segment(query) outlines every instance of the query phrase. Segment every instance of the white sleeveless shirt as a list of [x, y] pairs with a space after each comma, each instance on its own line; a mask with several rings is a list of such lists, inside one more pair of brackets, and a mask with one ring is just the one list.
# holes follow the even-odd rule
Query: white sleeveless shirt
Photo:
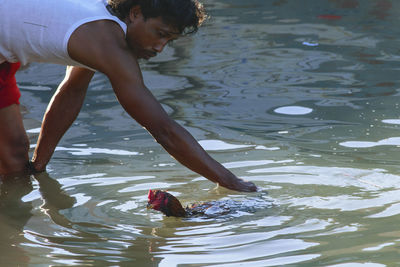
[[106, 7], [106, 0], [0, 0], [0, 63], [7, 61], [12, 63], [19, 62], [23, 65], [32, 62], [45, 62], [66, 65], [81, 66], [83, 65], [71, 59], [68, 54], [67, 47], [71, 34], [80, 26], [86, 23], [98, 20], [112, 20], [119, 24], [126, 34], [127, 25], [115, 16], [110, 14]]

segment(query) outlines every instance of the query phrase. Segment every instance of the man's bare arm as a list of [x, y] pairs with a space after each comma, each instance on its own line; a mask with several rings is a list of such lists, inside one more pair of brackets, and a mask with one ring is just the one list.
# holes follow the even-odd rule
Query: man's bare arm
[[256, 187], [253, 183], [244, 181], [238, 178], [219, 163], [210, 157], [192, 136], [190, 133], [169, 117], [160, 104], [144, 84], [140, 69], [136, 59], [129, 49], [124, 38], [124, 34], [117, 24], [107, 21], [85, 24], [70, 37], [69, 51], [72, 58], [106, 74], [110, 80], [119, 101], [128, 114], [149, 131], [156, 140], [175, 158], [185, 166], [210, 180], [230, 189], [241, 191], [256, 191]]
[[112, 76], [110, 78], [116, 94], [121, 104], [128, 113], [137, 121], [150, 132], [155, 139], [159, 143], [177, 160], [185, 166], [214, 182], [218, 183], [222, 186], [235, 190], [244, 191], [253, 191], [257, 188], [251, 183], [245, 182], [239, 179], [233, 174], [219, 163], [209, 156], [188, 131], [181, 126], [169, 117], [160, 104], [153, 96], [147, 88], [143, 85], [132, 86], [133, 81], [129, 82], [129, 77], [122, 78], [120, 72], [117, 78]]
[[71, 125], [78, 115], [84, 100], [89, 83], [94, 73], [93, 71], [84, 68], [76, 67], [67, 67], [66, 75], [50, 102], [43, 119], [41, 131], [38, 140], [33, 156], [32, 161], [34, 167], [36, 171], [43, 171], [50, 159], [60, 139]]

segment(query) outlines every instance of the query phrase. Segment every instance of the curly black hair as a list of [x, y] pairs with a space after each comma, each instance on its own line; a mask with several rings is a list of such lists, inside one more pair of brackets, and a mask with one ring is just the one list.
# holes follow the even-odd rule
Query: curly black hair
[[162, 17], [165, 22], [176, 27], [181, 34], [187, 34], [194, 33], [207, 17], [203, 5], [196, 0], [108, 0], [108, 3], [117, 15], [122, 19], [126, 18], [133, 6], [140, 6], [144, 19], [158, 17]]

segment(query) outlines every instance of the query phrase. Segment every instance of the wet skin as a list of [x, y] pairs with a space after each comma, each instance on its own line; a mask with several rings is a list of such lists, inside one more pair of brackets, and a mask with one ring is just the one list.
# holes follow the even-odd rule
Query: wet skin
[[[179, 37], [175, 28], [170, 25], [165, 24], [161, 17], [144, 19], [139, 8], [132, 8], [129, 15], [126, 19], [127, 31], [126, 35], [116, 22], [105, 20], [97, 21], [81, 25], [72, 35], [68, 44], [68, 52], [73, 59], [85, 65], [104, 73], [109, 79], [120, 103], [130, 116], [143, 126], [168, 153], [185, 166], [210, 180], [230, 189], [240, 191], [256, 191], [257, 187], [252, 183], [240, 179], [208, 155], [187, 130], [171, 119], [143, 82], [142, 74], [138, 62], [138, 58], [150, 58], [161, 52], [167, 43]], [[94, 72], [86, 68], [70, 67], [67, 71], [66, 77], [51, 100], [43, 121], [42, 128], [32, 161], [36, 170], [44, 170], [58, 142], [77, 116], [81, 107], [90, 81]]]

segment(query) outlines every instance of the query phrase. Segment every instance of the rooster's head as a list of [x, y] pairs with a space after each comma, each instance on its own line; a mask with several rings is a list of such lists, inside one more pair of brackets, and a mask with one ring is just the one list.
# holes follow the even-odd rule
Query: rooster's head
[[165, 191], [159, 190], [149, 190], [148, 197], [148, 203], [147, 207], [155, 210], [160, 211], [166, 215], [167, 216], [183, 217], [186, 216], [186, 212], [177, 198]]

